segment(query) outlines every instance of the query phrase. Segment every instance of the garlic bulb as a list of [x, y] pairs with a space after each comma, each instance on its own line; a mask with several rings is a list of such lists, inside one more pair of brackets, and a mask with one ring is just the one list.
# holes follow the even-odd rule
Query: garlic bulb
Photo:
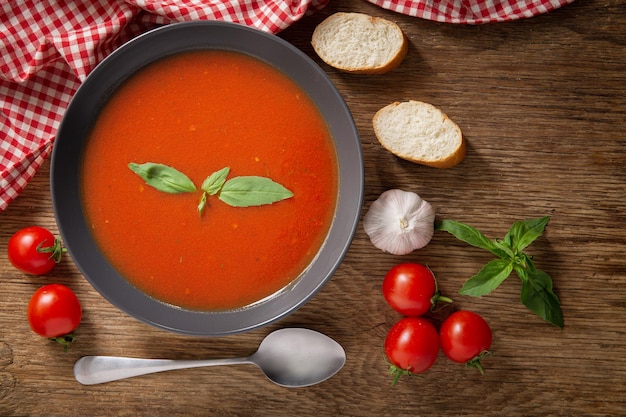
[[427, 245], [432, 238], [434, 231], [435, 212], [431, 205], [415, 193], [396, 189], [383, 192], [378, 199], [372, 203], [363, 220], [364, 229], [372, 242], [377, 248], [395, 255], [404, 255]]

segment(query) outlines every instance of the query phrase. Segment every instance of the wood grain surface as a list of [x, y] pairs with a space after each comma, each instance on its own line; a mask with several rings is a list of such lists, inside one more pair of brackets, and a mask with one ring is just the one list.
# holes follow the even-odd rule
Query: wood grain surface
[[[451, 218], [474, 225], [490, 237], [503, 237], [514, 220], [551, 215], [546, 233], [528, 248], [537, 266], [551, 275], [565, 315], [563, 331], [540, 320], [519, 303], [520, 282], [514, 275], [493, 293], [478, 299], [456, 294], [462, 284], [492, 257], [439, 231], [427, 247], [403, 257], [387, 255], [373, 246], [360, 225], [346, 259], [328, 284], [308, 303], [283, 321], [247, 334], [216, 338], [197, 338], [166, 333], [135, 320], [114, 308], [89, 285], [68, 257], [47, 277], [29, 277], [13, 269], [6, 257], [7, 240], [19, 228], [36, 223], [57, 231], [50, 199], [48, 162], [26, 189], [0, 217], [0, 416], [314, 416], [613, 416], [626, 415], [626, 4], [621, 0], [581, 0], [545, 15], [513, 22], [473, 26], [443, 24], [392, 13], [361, 0], [341, 0], [299, 22], [280, 34], [318, 62], [333, 80], [352, 111], [361, 136], [366, 174], [364, 213], [381, 192], [394, 187], [416, 192], [435, 206], [438, 218]], [[401, 317], [387, 306], [380, 291], [383, 276], [394, 264], [407, 261], [426, 263], [436, 272], [442, 292], [454, 298], [456, 307], [474, 310], [485, 317], [494, 331], [493, 356], [484, 360], [485, 375], [451, 362], [441, 354], [432, 369], [419, 378], [403, 379], [393, 388], [382, 349], [386, 332]], [[205, 368], [152, 375], [97, 386], [82, 386], [73, 379], [72, 365], [80, 356], [98, 354], [177, 358], [217, 358], [249, 355], [272, 329], [300, 325], [326, 333], [344, 346], [348, 362], [339, 374], [318, 386], [291, 390], [273, 385], [253, 366]], [[341, 74], [323, 63], [309, 46], [313, 28], [324, 18], [335, 11], [358, 11], [397, 21], [410, 40], [409, 54], [399, 68], [387, 74], [375, 76]], [[442, 171], [402, 161], [381, 148], [372, 132], [371, 117], [391, 101], [424, 100], [442, 108], [462, 129], [469, 145], [466, 159], [456, 167]], [[75, 290], [85, 310], [77, 341], [67, 353], [30, 331], [25, 314], [30, 295], [41, 285], [54, 282], [64, 283]], [[445, 311], [432, 317], [438, 323]]]

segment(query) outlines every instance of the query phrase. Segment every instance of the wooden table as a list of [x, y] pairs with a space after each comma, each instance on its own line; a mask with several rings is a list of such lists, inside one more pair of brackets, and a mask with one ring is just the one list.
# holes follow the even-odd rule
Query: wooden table
[[[113, 416], [376, 415], [579, 416], [626, 415], [626, 7], [621, 0], [581, 0], [550, 13], [522, 21], [476, 26], [441, 24], [389, 12], [360, 0], [334, 1], [320, 13], [305, 18], [281, 34], [323, 66], [349, 105], [361, 134], [366, 174], [364, 213], [381, 192], [394, 187], [414, 191], [433, 204], [439, 218], [451, 218], [474, 225], [490, 237], [502, 237], [515, 220], [551, 215], [548, 231], [529, 248], [537, 266], [552, 275], [566, 320], [563, 331], [542, 321], [519, 303], [520, 281], [513, 275], [496, 292], [478, 299], [456, 294], [462, 283], [493, 257], [438, 231], [428, 247], [403, 257], [387, 255], [374, 247], [360, 226], [348, 255], [330, 282], [307, 305], [279, 323], [247, 334], [217, 338], [199, 338], [170, 334], [144, 324], [115, 309], [88, 284], [68, 257], [47, 277], [29, 277], [14, 270], [5, 257], [8, 238], [19, 228], [36, 223], [56, 230], [49, 194], [49, 164], [45, 165], [19, 198], [0, 217], [0, 416]], [[442, 292], [453, 297], [457, 307], [476, 311], [486, 318], [494, 331], [493, 356], [484, 361], [485, 375], [451, 362], [441, 354], [434, 367], [420, 378], [403, 379], [393, 388], [382, 350], [385, 334], [400, 317], [386, 305], [380, 289], [383, 276], [394, 264], [406, 261], [426, 263], [436, 272]], [[254, 366], [224, 367], [179, 371], [93, 386], [82, 386], [73, 379], [72, 365], [82, 355], [99, 354], [178, 358], [215, 358], [249, 355], [270, 330], [298, 325], [324, 332], [344, 345], [348, 362], [339, 374], [318, 386], [291, 390], [273, 385]], [[410, 39], [409, 55], [398, 69], [380, 77], [342, 74], [323, 64], [310, 47], [311, 32], [324, 17], [336, 11], [359, 11], [397, 21]], [[371, 119], [376, 111], [392, 101], [423, 100], [439, 106], [461, 127], [468, 141], [467, 159], [454, 169], [439, 170], [402, 161], [382, 149], [372, 132]], [[84, 307], [84, 318], [78, 332], [78, 340], [66, 354], [56, 345], [30, 332], [25, 311], [30, 295], [43, 283], [62, 282], [75, 290]]]

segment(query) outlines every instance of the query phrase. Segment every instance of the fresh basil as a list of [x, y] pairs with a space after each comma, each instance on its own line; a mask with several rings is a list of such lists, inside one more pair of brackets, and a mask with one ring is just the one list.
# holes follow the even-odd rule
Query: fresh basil
[[545, 228], [549, 221], [549, 216], [540, 218], [527, 220], [514, 223], [503, 240], [512, 248], [516, 248], [520, 252], [528, 246], [543, 234]]
[[280, 184], [275, 182], [269, 178], [257, 176], [239, 176], [231, 179], [225, 182], [219, 194], [219, 199], [228, 204], [235, 207], [244, 207], [265, 205], [270, 204], [292, 197], [293, 193]]
[[205, 192], [210, 195], [215, 195], [223, 186], [230, 171], [230, 167], [226, 167], [213, 173], [205, 179], [200, 188]]
[[172, 167], [163, 164], [148, 162], [143, 164], [131, 163], [128, 165], [131, 170], [141, 177], [145, 181], [147, 185], [151, 186], [160, 191], [173, 194], [183, 193], [196, 191], [196, 187], [186, 175]]
[[478, 230], [475, 228], [466, 224], [453, 220], [443, 219], [435, 225], [439, 227], [439, 230], [444, 230], [449, 232], [462, 241], [478, 248], [485, 249], [502, 258], [505, 258], [508, 254], [507, 249], [497, 242], [488, 238]]
[[476, 247], [488, 250], [499, 258], [491, 261], [482, 268], [478, 273], [467, 280], [459, 291], [460, 295], [481, 296], [489, 293], [494, 290], [515, 271], [522, 283], [520, 300], [531, 311], [550, 323], [563, 329], [564, 323], [559, 300], [553, 290], [553, 283], [551, 277], [546, 273], [536, 268], [531, 258], [522, 251], [543, 234], [550, 217], [544, 217], [515, 222], [502, 240], [491, 240], [473, 227], [460, 222], [445, 219], [435, 223], [435, 230], [446, 231], [462, 241]]
[[529, 309], [539, 316], [561, 328], [565, 326], [559, 300], [553, 290], [553, 285], [551, 277], [545, 272], [535, 268], [532, 265], [528, 270], [524, 271], [527, 275], [527, 279], [522, 280], [521, 299], [522, 303]]
[[[259, 176], [242, 176], [226, 180], [230, 172], [230, 167], [226, 167], [214, 172], [205, 179], [201, 186], [202, 195], [196, 209], [201, 216], [204, 212], [208, 203], [208, 196], [217, 195], [220, 200], [234, 207], [245, 207], [267, 205], [292, 197], [293, 193], [282, 185], [268, 178]], [[174, 194], [198, 191], [191, 179], [181, 172], [172, 167], [162, 164], [149, 162], [144, 164], [130, 163], [129, 168], [143, 179], [149, 185], [160, 191]]]
[[226, 167], [214, 172], [205, 179], [200, 187], [203, 192], [201, 199], [198, 205], [197, 209], [200, 215], [202, 215], [206, 208], [208, 195], [214, 195], [218, 193], [223, 186], [230, 171], [230, 167]]
[[459, 293], [463, 295], [478, 296], [486, 295], [496, 289], [510, 274], [513, 270], [513, 266], [512, 262], [502, 259], [494, 259], [485, 265], [478, 273], [468, 280], [465, 283], [459, 291]]

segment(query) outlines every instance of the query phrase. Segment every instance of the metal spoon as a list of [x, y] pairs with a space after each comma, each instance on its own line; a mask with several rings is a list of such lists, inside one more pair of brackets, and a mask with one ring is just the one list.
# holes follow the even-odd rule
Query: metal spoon
[[285, 387], [302, 387], [317, 384], [335, 375], [345, 364], [346, 356], [342, 346], [328, 336], [312, 330], [300, 328], [287, 328], [275, 331], [266, 336], [255, 353], [246, 357], [225, 359], [197, 360], [146, 359], [105, 356], [84, 356], [75, 363], [74, 372], [76, 380], [82, 384], [89, 385], [103, 383], [153, 373], [171, 370], [222, 365], [247, 364], [256, 364], [272, 382]]

